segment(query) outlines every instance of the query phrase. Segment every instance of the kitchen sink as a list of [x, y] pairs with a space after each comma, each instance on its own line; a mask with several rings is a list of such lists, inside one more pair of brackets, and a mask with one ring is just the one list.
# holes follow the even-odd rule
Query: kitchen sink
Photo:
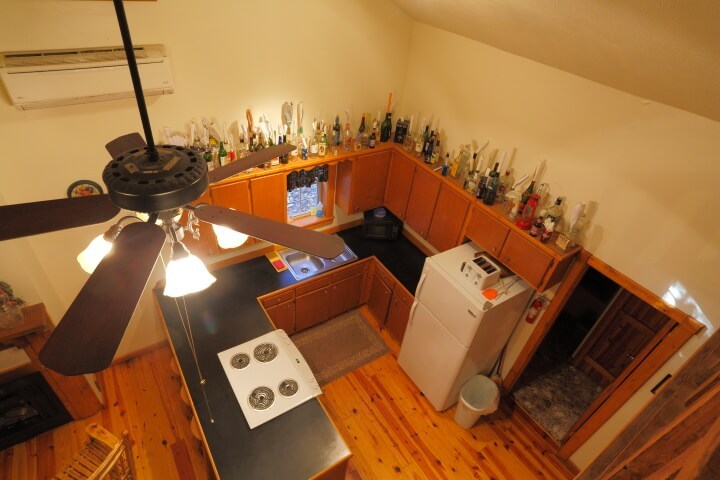
[[286, 249], [278, 252], [293, 276], [297, 280], [302, 280], [333, 269], [356, 260], [358, 258], [346, 244], [344, 251], [336, 257], [331, 259], [327, 259], [310, 255], [306, 253], [292, 249]]

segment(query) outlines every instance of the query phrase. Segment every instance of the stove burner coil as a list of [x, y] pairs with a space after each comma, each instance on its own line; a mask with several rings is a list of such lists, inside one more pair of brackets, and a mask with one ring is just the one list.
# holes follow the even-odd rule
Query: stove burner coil
[[254, 351], [254, 355], [255, 359], [262, 363], [266, 363], [271, 361], [277, 357], [278, 351], [277, 346], [271, 343], [263, 343], [255, 347]]
[[250, 394], [248, 398], [248, 402], [251, 408], [260, 411], [268, 409], [274, 403], [275, 397], [274, 393], [270, 388], [263, 386], [254, 389]]
[[294, 380], [290, 379], [286, 379], [281, 382], [278, 387], [279, 393], [284, 397], [288, 398], [292, 397], [296, 395], [299, 389], [298, 383]]
[[243, 369], [247, 367], [250, 362], [250, 358], [248, 354], [242, 353], [238, 353], [231, 358], [230, 361], [231, 366], [236, 369]]

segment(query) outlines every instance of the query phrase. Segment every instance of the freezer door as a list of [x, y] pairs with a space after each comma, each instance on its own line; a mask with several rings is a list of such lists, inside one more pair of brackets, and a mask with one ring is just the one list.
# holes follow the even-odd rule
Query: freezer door
[[416, 301], [412, 307], [410, 318], [398, 357], [398, 363], [423, 393], [437, 411], [443, 411], [457, 401], [457, 390], [456, 386], [457, 378], [465, 360], [468, 351], [430, 312], [423, 304]]
[[442, 269], [429, 258], [425, 264], [416, 293], [416, 299], [430, 311], [435, 317], [440, 319], [449, 332], [465, 347], [470, 347], [483, 315], [482, 306], [479, 301], [471, 296], [466, 290], [462, 288]]

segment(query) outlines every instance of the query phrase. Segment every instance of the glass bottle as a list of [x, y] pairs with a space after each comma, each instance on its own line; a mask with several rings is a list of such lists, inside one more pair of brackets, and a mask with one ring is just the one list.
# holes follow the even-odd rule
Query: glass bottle
[[314, 134], [310, 136], [309, 140], [310, 142], [309, 149], [309, 153], [311, 158], [316, 158], [318, 155], [319, 148], [318, 141], [318, 136], [315, 132]]
[[328, 144], [328, 139], [324, 128], [321, 132], [320, 136], [320, 140], [318, 144], [318, 157], [322, 157], [326, 156], [327, 152]]
[[447, 176], [449, 171], [449, 161], [450, 163], [449, 153], [446, 153], [446, 156], [444, 162], [442, 166], [441, 173], [442, 176]]
[[491, 170], [489, 166], [485, 172], [485, 173], [482, 177], [478, 183], [478, 188], [476, 194], [476, 198], [483, 199], [487, 188], [487, 184], [489, 179], [489, 175]]
[[219, 145], [218, 154], [218, 156], [219, 166], [223, 166], [229, 163], [228, 160], [228, 154], [226, 150], [225, 151], [224, 143], [222, 140]]
[[499, 187], [499, 174], [497, 170], [499, 165], [500, 164], [496, 162], [494, 169], [489, 173], [489, 179], [487, 184], [487, 188], [483, 197], [483, 203], [490, 206], [494, 204], [496, 199]]
[[424, 161], [426, 164], [430, 164], [435, 143], [435, 135], [433, 130], [430, 135], [426, 141], [423, 149]]
[[352, 147], [352, 138], [353, 136], [351, 131], [349, 122], [345, 124], [345, 128], [343, 140], [343, 150], [347, 152], [351, 151]]
[[425, 131], [421, 133], [418, 129], [418, 135], [415, 140], [415, 146], [414, 148], [416, 158], [422, 158], [425, 145], [425, 142], [429, 136], [429, 127], [426, 124]]
[[[285, 153], [280, 156], [280, 163], [283, 164], [288, 164], [289, 162], [289, 153]], [[287, 135], [283, 135], [281, 138], [281, 142], [282, 144], [286, 144], [288, 143], [287, 139]]]
[[557, 224], [558, 220], [562, 215], [562, 198], [557, 197], [553, 206], [552, 206], [546, 210], [546, 218], [550, 219], [553, 223]]
[[532, 180], [525, 191], [523, 193], [520, 202], [518, 206], [518, 214], [522, 214], [524, 212], [524, 208], [534, 191], [535, 184], [535, 180]]
[[440, 155], [441, 155], [440, 148], [440, 140], [437, 140], [433, 149], [431, 157], [431, 165], [435, 165], [439, 159]]
[[414, 139], [412, 131], [408, 130], [404, 138], [403, 145], [403, 149], [408, 153], [413, 151], [413, 143]]
[[340, 120], [338, 115], [336, 115], [335, 120], [335, 122], [333, 126], [333, 146], [337, 146], [341, 145], [341, 129]]
[[362, 116], [360, 126], [359, 124], [356, 140], [356, 144], [361, 145], [362, 145], [362, 138], [365, 133], [365, 115], [363, 114]]
[[387, 112], [385, 118], [382, 123], [380, 127], [380, 142], [387, 142], [390, 138], [392, 126], [391, 116], [391, 112]]
[[374, 148], [376, 147], [377, 139], [376, 127], [372, 127], [372, 131], [368, 141], [368, 147], [370, 148]]

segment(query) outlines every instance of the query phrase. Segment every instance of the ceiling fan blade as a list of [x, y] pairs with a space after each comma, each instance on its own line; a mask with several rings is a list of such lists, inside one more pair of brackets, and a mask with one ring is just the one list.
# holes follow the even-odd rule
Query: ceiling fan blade
[[205, 205], [196, 207], [194, 213], [198, 218], [209, 223], [227, 227], [250, 236], [295, 249], [316, 256], [327, 258], [335, 258], [345, 250], [345, 242], [338, 237], [290, 225], [225, 208], [212, 205]]
[[39, 355], [42, 364], [63, 375], [75, 375], [96, 372], [110, 365], [138, 302], [166, 238], [165, 232], [159, 227], [150, 223], [133, 223], [123, 228], [114, 243], [112, 251], [101, 261], [45, 344]]
[[105, 145], [106, 149], [114, 159], [123, 153], [136, 148], [143, 147], [147, 145], [143, 138], [139, 133], [135, 132], [121, 136], [111, 141]]
[[101, 223], [111, 219], [119, 213], [120, 209], [111, 202], [108, 195], [90, 195], [88, 196], [35, 202], [3, 206], [0, 206], [0, 241], [5, 240], [94, 224]]
[[208, 173], [208, 179], [211, 184], [239, 173], [250, 168], [257, 166], [272, 159], [291, 152], [297, 148], [289, 144], [283, 144], [262, 149], [247, 156], [221, 167], [215, 169]]

